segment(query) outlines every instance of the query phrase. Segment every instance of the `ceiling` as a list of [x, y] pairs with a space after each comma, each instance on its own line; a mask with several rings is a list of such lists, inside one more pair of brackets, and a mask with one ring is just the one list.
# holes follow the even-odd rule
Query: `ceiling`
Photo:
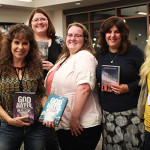
[[[120, 1], [118, 0], [34, 0], [31, 2], [23, 2], [15, 0], [0, 0], [0, 4], [1, 6], [0, 8], [6, 8], [10, 9], [8, 8], [15, 9], [32, 9], [36, 7], [42, 7], [46, 9], [47, 10], [52, 11], [59, 10], [63, 10], [82, 7], [93, 5], [102, 4], [116, 1]], [[76, 5], [76, 3], [80, 3], [80, 5]]]

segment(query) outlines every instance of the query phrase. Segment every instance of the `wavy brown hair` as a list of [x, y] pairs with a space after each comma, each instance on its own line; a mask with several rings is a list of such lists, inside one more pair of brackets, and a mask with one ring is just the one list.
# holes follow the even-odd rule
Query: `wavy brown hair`
[[9, 75], [11, 72], [12, 67], [13, 63], [13, 55], [11, 51], [11, 44], [14, 38], [23, 38], [29, 41], [30, 47], [29, 52], [25, 59], [26, 64], [27, 62], [27, 67], [31, 75], [35, 75], [38, 70], [42, 69], [42, 63], [40, 58], [39, 51], [37, 44], [37, 43], [34, 38], [33, 30], [29, 27], [27, 25], [21, 24], [16, 24], [11, 27], [4, 41], [4, 43], [0, 53], [0, 71], [4, 73], [5, 75]]
[[44, 9], [40, 8], [35, 8], [31, 13], [29, 18], [28, 27], [29, 25], [32, 29], [32, 20], [35, 14], [37, 13], [41, 13], [46, 17], [48, 21], [48, 25], [47, 36], [48, 37], [51, 39], [54, 37], [56, 32], [53, 24], [48, 14]]
[[101, 25], [100, 29], [98, 33], [99, 33], [99, 38], [97, 43], [100, 47], [97, 49], [102, 53], [103, 53], [108, 50], [108, 45], [105, 38], [105, 34], [114, 26], [116, 26], [119, 31], [121, 34], [122, 38], [121, 43], [118, 49], [118, 54], [121, 55], [126, 53], [129, 49], [131, 45], [131, 41], [129, 39], [129, 29], [125, 22], [124, 22], [122, 18], [115, 16], [111, 16], [113, 17], [110, 17], [104, 21]]
[[1, 51], [3, 39], [4, 39], [3, 33], [0, 31], [0, 51]]
[[[84, 43], [81, 49], [80, 48], [80, 52], [82, 50], [87, 50], [88, 51], [95, 56], [95, 51], [93, 47], [91, 38], [89, 33], [87, 29], [83, 24], [76, 22], [69, 24], [67, 28], [66, 35], [67, 37], [68, 31], [70, 28], [70, 27], [75, 26], [80, 27], [83, 31]], [[67, 59], [70, 55], [70, 52], [66, 44], [65, 42], [64, 47], [62, 51], [62, 53], [61, 53], [59, 58], [64, 58], [62, 56], [66, 57]]]

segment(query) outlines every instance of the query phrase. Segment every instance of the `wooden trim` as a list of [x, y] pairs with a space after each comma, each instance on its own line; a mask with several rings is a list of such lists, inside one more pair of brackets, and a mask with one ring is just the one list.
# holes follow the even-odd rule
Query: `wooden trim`
[[88, 30], [91, 36], [91, 29], [90, 20], [91, 16], [89, 12], [88, 15]]
[[73, 9], [68, 9], [63, 11], [63, 13], [64, 15], [77, 14], [85, 12], [100, 10], [105, 10], [113, 8], [123, 7], [127, 7], [131, 5], [134, 6], [132, 5], [137, 5], [146, 4], [146, 3], [150, 1], [148, 0], [120, 0], [122, 1], [118, 1], [107, 3], [96, 5], [95, 5], [84, 7], [77, 8]]
[[147, 15], [135, 15], [137, 16], [133, 16], [121, 17], [121, 18], [125, 19], [129, 19], [140, 18], [147, 17]]
[[115, 16], [120, 16], [121, 14], [121, 12], [119, 8], [115, 8]]

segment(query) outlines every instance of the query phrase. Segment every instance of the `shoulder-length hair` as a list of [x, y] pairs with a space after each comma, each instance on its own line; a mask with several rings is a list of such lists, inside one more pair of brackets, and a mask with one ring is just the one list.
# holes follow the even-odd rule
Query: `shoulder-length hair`
[[25, 60], [28, 69], [30, 74], [33, 75], [35, 75], [38, 70], [41, 69], [42, 69], [42, 64], [39, 53], [40, 54], [37, 43], [34, 38], [33, 30], [29, 27], [27, 25], [21, 24], [18, 24], [14, 25], [10, 28], [8, 33], [5, 38], [2, 49], [1, 48], [0, 57], [0, 69], [5, 75], [9, 75], [11, 72], [11, 71], [13, 64], [13, 55], [11, 49], [11, 44], [14, 38], [21, 38], [25, 39], [29, 41], [29, 52], [26, 57]]
[[47, 33], [47, 37], [52, 38], [54, 37], [56, 32], [53, 24], [48, 14], [44, 9], [40, 8], [35, 8], [31, 13], [29, 18], [28, 27], [29, 25], [32, 29], [32, 20], [35, 14], [37, 13], [41, 13], [47, 18], [48, 22], [48, 28]]
[[147, 80], [145, 79], [147, 79], [147, 75], [150, 71], [150, 36], [149, 36], [147, 44], [145, 50], [145, 57], [146, 55], [145, 60], [140, 69], [140, 78], [141, 78], [139, 83], [140, 85], [145, 84]]
[[[83, 24], [76, 22], [69, 24], [66, 31], [66, 36], [67, 38], [68, 31], [72, 26], [76, 26], [82, 29], [83, 31], [84, 43], [81, 49], [80, 48], [80, 52], [82, 50], [87, 50], [88, 51], [95, 56], [95, 51], [93, 47], [91, 38], [89, 33], [87, 29]], [[66, 57], [67, 58], [70, 56], [70, 52], [66, 44], [66, 43], [65, 41], [64, 47], [61, 54], [59, 58], [64, 58], [62, 56]]]
[[124, 54], [128, 51], [130, 46], [131, 46], [131, 41], [129, 39], [129, 29], [125, 22], [124, 22], [122, 18], [115, 16], [111, 16], [113, 17], [110, 17], [104, 21], [101, 25], [100, 29], [98, 33], [99, 33], [99, 38], [97, 43], [99, 46], [99, 48], [98, 48], [101, 53], [104, 53], [107, 49], [108, 51], [108, 45], [105, 38], [105, 34], [114, 26], [116, 26], [119, 31], [121, 34], [122, 38], [121, 43], [118, 49], [118, 54], [120, 55]]

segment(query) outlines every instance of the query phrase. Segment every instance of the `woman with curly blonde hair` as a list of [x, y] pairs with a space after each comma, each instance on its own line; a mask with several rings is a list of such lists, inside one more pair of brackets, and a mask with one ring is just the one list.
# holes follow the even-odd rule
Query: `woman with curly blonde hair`
[[141, 85], [141, 90], [138, 103], [138, 114], [140, 118], [144, 118], [145, 130], [145, 143], [144, 147], [145, 149], [143, 150], [149, 150], [150, 148], [150, 142], [149, 144], [150, 136], [150, 114], [149, 116], [150, 108], [150, 38], [149, 36], [148, 42], [146, 48], [146, 53], [145, 51], [146, 56], [145, 61], [141, 67], [140, 71], [140, 75], [141, 79], [139, 84]]

